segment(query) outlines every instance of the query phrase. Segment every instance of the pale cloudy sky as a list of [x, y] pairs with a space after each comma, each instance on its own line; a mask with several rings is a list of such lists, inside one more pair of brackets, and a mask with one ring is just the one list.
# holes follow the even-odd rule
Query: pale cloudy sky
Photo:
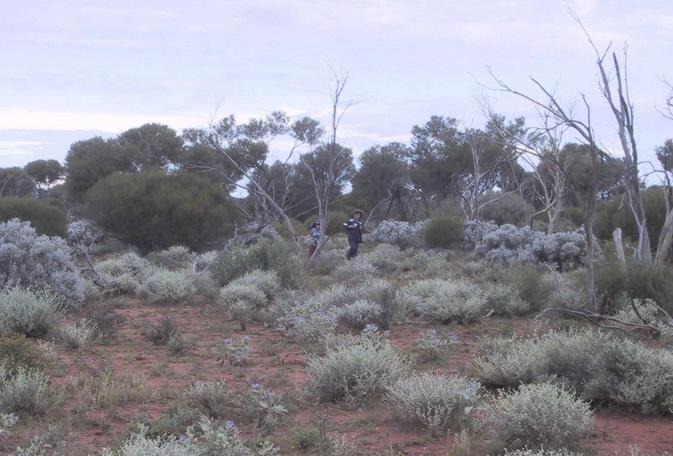
[[[323, 119], [329, 104], [330, 68], [350, 74], [345, 98], [356, 102], [344, 121], [340, 140], [360, 152], [372, 144], [408, 140], [410, 129], [435, 114], [456, 117], [469, 126], [482, 125], [478, 82], [489, 83], [486, 64], [513, 86], [530, 89], [529, 74], [555, 87], [568, 102], [584, 91], [595, 106], [599, 135], [607, 146], [617, 144], [612, 124], [597, 92], [593, 54], [581, 32], [568, 14], [564, 0], [274, 0], [160, 0], [73, 1], [0, 0], [0, 166], [22, 165], [37, 158], [63, 159], [71, 142], [100, 134], [105, 137], [146, 122], [163, 122], [177, 129], [206, 125], [216, 111], [222, 115], [233, 113], [242, 119], [283, 108], [292, 116], [308, 115]], [[673, 6], [669, 0], [568, 0], [584, 20], [600, 47], [614, 40], [617, 49], [629, 42], [631, 89], [636, 108], [640, 147], [645, 158], [653, 158], [653, 148], [673, 135], [673, 124], [658, 113], [667, 92], [661, 78], [673, 79]], [[496, 93], [488, 94], [496, 110], [510, 116], [525, 115], [533, 121], [534, 113], [523, 101]]]

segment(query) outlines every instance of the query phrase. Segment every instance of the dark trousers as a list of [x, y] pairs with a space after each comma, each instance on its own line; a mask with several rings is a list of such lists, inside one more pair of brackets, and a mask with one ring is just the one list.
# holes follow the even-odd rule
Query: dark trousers
[[309, 247], [308, 254], [308, 258], [311, 259], [316, 250], [317, 246], [313, 245], [310, 245]]
[[359, 245], [361, 243], [354, 239], [349, 239], [348, 241], [349, 245], [349, 249], [347, 255], [347, 259], [351, 259], [357, 256]]

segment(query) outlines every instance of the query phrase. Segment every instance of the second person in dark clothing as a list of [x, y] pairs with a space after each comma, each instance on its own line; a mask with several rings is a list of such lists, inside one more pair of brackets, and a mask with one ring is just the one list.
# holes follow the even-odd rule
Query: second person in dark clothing
[[358, 210], [353, 212], [350, 219], [346, 222], [344, 224], [348, 239], [349, 246], [349, 250], [347, 254], [347, 259], [351, 259], [357, 256], [359, 245], [363, 242], [362, 233], [364, 229], [364, 224], [361, 220], [362, 212]]

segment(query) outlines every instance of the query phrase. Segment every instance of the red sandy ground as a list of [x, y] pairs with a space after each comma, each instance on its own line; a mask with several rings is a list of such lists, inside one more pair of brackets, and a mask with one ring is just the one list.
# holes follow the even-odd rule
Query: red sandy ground
[[[303, 454], [290, 447], [291, 436], [296, 430], [312, 426], [317, 416], [327, 416], [332, 430], [350, 444], [372, 453], [394, 450], [390, 454], [427, 455], [446, 455], [453, 445], [452, 437], [432, 438], [424, 430], [400, 424], [383, 405], [353, 409], [338, 404], [316, 405], [301, 399], [306, 378], [303, 345], [259, 324], [249, 326], [247, 333], [251, 338], [253, 349], [250, 365], [233, 368], [212, 354], [212, 346], [227, 338], [243, 338], [236, 323], [229, 322], [215, 306], [160, 307], [129, 299], [125, 306], [115, 310], [126, 317], [114, 340], [106, 345], [99, 344], [79, 352], [58, 348], [58, 360], [50, 370], [54, 386], [65, 387], [62, 409], [53, 412], [47, 419], [25, 425], [17, 433], [24, 439], [44, 429], [44, 423], [52, 421], [58, 424], [69, 455], [96, 454], [99, 447], [116, 445], [133, 430], [139, 416], [146, 420], [156, 420], [170, 401], [183, 389], [196, 381], [226, 381], [233, 389], [242, 390], [257, 382], [268, 388], [291, 394], [297, 401], [291, 412], [269, 437], [280, 447], [283, 454]], [[597, 411], [595, 431], [581, 446], [597, 455], [626, 455], [631, 445], [638, 445], [642, 454], [673, 450], [673, 419], [631, 415], [618, 411]], [[535, 331], [529, 319], [489, 319], [473, 326], [434, 326], [441, 333], [460, 337], [450, 356], [444, 361], [417, 366], [443, 373], [471, 374], [472, 362], [482, 338], [496, 335], [527, 334]], [[154, 396], [144, 404], [126, 403], [102, 409], [83, 402], [80, 387], [65, 388], [79, 377], [99, 378], [106, 370], [111, 370], [116, 378], [131, 374], [144, 376]], [[194, 344], [185, 355], [174, 355], [164, 346], [154, 346], [142, 336], [142, 325], [158, 320], [165, 313], [176, 321], [180, 336], [187, 340], [194, 338]], [[425, 324], [409, 323], [393, 327], [388, 336], [399, 349], [410, 351], [421, 329], [430, 328]], [[5, 443], [5, 449], [13, 448], [19, 443], [16, 437]], [[253, 431], [242, 425], [242, 431], [247, 437]]]

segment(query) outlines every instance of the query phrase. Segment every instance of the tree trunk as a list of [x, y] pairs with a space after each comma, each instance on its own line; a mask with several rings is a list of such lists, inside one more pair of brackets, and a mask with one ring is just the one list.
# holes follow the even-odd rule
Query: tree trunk
[[621, 265], [625, 268], [626, 266], [626, 260], [623, 246], [622, 237], [622, 232], [621, 228], [616, 228], [613, 232], [613, 239], [615, 246], [615, 251], [617, 258]]
[[658, 242], [658, 245], [654, 263], [655, 270], [660, 271], [664, 266], [669, 254], [673, 240], [673, 210], [668, 210], [664, 223], [662, 227]]
[[587, 297], [587, 302], [590, 308], [592, 308], [597, 314], [601, 310], [597, 308], [598, 304], [595, 296], [594, 275], [595, 268], [594, 261], [594, 239], [593, 232], [594, 214], [593, 207], [585, 212], [585, 236], [587, 244], [587, 273], [586, 277]]

